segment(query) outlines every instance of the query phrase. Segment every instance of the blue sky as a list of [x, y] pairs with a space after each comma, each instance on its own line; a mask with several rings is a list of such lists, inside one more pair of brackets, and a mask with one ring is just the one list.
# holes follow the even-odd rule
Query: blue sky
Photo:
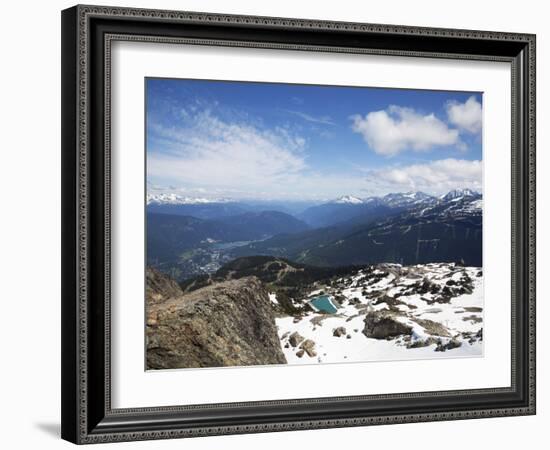
[[361, 197], [414, 190], [440, 194], [454, 188], [467, 187], [481, 191], [481, 145], [482, 95], [478, 93], [262, 83], [164, 79], [146, 79], [147, 171], [148, 192], [173, 192], [181, 195], [220, 198], [271, 200], [325, 200], [349, 194]]

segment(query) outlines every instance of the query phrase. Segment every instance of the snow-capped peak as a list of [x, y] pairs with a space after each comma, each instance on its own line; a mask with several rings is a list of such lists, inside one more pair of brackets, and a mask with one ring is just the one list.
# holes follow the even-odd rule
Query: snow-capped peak
[[404, 193], [392, 193], [385, 195], [382, 199], [386, 205], [397, 207], [400, 206], [405, 206], [422, 203], [423, 203], [434, 198], [422, 192], [408, 192]]
[[415, 200], [421, 200], [425, 199], [430, 198], [430, 195], [420, 191], [416, 191], [418, 192], [408, 192], [404, 194], [404, 196]]
[[364, 202], [361, 199], [350, 195], [345, 195], [333, 201], [333, 203], [344, 204], [361, 204]]
[[160, 193], [158, 194], [147, 194], [147, 205], [162, 205], [169, 204], [173, 205], [194, 204], [219, 203], [226, 202], [229, 200], [223, 199], [212, 199], [196, 197], [186, 197], [173, 193]]
[[445, 201], [457, 200], [462, 198], [473, 197], [479, 196], [479, 194], [471, 189], [466, 188], [464, 189], [455, 189], [450, 191], [446, 194], [442, 195], [440, 198]]

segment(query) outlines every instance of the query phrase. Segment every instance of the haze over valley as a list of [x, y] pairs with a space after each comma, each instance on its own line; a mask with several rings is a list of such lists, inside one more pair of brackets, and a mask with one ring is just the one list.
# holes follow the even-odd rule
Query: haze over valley
[[388, 262], [408, 265], [433, 262], [459, 262], [466, 265], [481, 266], [482, 195], [473, 190], [455, 190], [438, 197], [419, 192], [392, 193], [382, 197], [357, 198], [350, 196], [343, 196], [332, 201], [308, 207], [292, 215], [288, 212], [262, 209], [267, 205], [256, 205], [228, 200], [210, 201], [173, 197], [169, 199], [149, 197], [147, 208], [147, 264], [160, 270], [180, 282], [194, 276], [212, 273], [231, 260], [243, 256], [268, 255], [286, 258], [296, 262], [322, 266], [336, 266], [370, 264]]

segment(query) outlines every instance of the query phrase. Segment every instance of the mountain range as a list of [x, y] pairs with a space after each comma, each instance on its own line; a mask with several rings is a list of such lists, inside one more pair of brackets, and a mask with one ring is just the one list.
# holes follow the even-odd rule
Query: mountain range
[[243, 256], [263, 254], [283, 257], [298, 262], [321, 266], [330, 266], [392, 262], [403, 264], [415, 264], [433, 262], [460, 262], [470, 265], [481, 266], [482, 223], [482, 200], [480, 194], [468, 192], [461, 196], [455, 192], [450, 196], [437, 197], [402, 194], [392, 194], [381, 199], [385, 203], [375, 208], [387, 207], [385, 215], [380, 215], [380, 208], [375, 218], [366, 212], [374, 209], [366, 209], [358, 216], [343, 222], [338, 222], [331, 226], [291, 235], [280, 234], [269, 239], [233, 249], [233, 256]]
[[262, 209], [270, 205], [252, 206], [245, 203], [227, 200], [206, 202], [187, 199], [177, 204], [172, 197], [162, 201], [158, 198], [147, 205], [147, 263], [165, 270], [177, 268], [177, 273], [169, 272], [172, 276], [180, 280], [199, 274], [211, 273], [235, 258], [259, 255], [281, 257], [294, 262], [324, 267], [332, 267], [390, 262], [402, 264], [417, 264], [433, 262], [455, 262], [481, 267], [482, 227], [482, 210], [483, 202], [481, 194], [468, 189], [456, 189], [438, 197], [419, 192], [392, 193], [379, 197], [360, 198], [348, 195], [319, 205], [310, 206], [293, 215], [279, 210]]
[[456, 189], [440, 197], [436, 197], [422, 192], [390, 193], [380, 197], [370, 197], [363, 199], [351, 196], [344, 196], [326, 203], [310, 207], [297, 216], [310, 225], [315, 227], [332, 225], [358, 217], [360, 223], [389, 214], [424, 205], [429, 206], [455, 199], [480, 199], [481, 195], [469, 189]]

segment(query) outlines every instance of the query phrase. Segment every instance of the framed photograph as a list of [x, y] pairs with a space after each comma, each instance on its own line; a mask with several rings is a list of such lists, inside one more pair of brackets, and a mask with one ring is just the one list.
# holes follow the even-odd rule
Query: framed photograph
[[535, 35], [90, 6], [76, 6], [62, 12], [62, 259], [62, 437], [78, 444], [535, 414]]

